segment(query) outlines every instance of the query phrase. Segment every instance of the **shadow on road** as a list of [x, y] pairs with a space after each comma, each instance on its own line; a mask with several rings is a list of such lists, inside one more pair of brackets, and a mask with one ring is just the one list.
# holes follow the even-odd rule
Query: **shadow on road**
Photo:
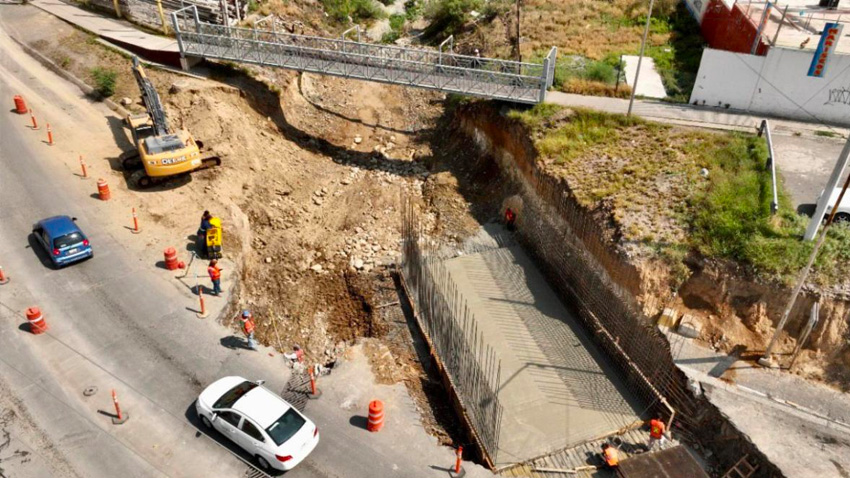
[[350, 418], [349, 422], [352, 426], [366, 430], [367, 429], [368, 419], [367, 417], [360, 415], [355, 415]]
[[814, 215], [817, 204], [800, 204], [796, 210], [798, 214], [805, 215], [808, 217], [812, 217]]
[[43, 266], [49, 269], [56, 269], [56, 268], [46, 252], [36, 238], [34, 234], [30, 233], [27, 238], [28, 246], [34, 253], [40, 261]]
[[236, 350], [251, 350], [247, 345], [247, 341], [241, 338], [234, 335], [230, 335], [220, 339], [220, 344], [225, 347], [229, 349]]
[[197, 413], [194, 402], [185, 410], [184, 417], [196, 430], [195, 439], [201, 439], [206, 436], [219, 446], [223, 448], [238, 458], [246, 464], [246, 468], [250, 467], [243, 476], [259, 477], [270, 476], [282, 476], [285, 472], [273, 470], [274, 471], [264, 470], [260, 469], [254, 457], [250, 455], [244, 450], [218, 432], [217, 430], [205, 427], [201, 421]]

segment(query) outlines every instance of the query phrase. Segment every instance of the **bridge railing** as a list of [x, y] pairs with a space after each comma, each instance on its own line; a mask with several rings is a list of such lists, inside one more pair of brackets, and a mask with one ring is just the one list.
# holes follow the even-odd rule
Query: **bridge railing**
[[[543, 101], [546, 89], [551, 86], [556, 49], [552, 49], [542, 63], [528, 63], [455, 54], [450, 52], [365, 43], [337, 38], [328, 38], [282, 32], [217, 25], [201, 22], [196, 14], [194, 5], [171, 14], [181, 54], [285, 68], [351, 78], [417, 87], [531, 104]], [[186, 28], [187, 24], [194, 24], [194, 28]]]

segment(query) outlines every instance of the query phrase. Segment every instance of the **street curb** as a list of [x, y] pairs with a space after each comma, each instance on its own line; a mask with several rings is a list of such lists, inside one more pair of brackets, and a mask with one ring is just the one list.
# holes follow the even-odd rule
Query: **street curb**
[[26, 53], [38, 61], [53, 72], [74, 84], [87, 96], [96, 101], [100, 101], [116, 113], [122, 117], [128, 116], [130, 112], [119, 104], [107, 98], [98, 100], [94, 88], [75, 76], [71, 73], [63, 69], [51, 60], [10, 33], [10, 38], [23, 48]]

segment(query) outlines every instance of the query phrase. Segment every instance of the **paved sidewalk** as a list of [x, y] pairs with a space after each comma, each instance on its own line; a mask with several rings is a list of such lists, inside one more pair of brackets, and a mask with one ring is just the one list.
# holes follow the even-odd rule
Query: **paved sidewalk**
[[[635, 100], [633, 114], [644, 118], [661, 122], [688, 126], [740, 131], [755, 132], [757, 127], [765, 117], [752, 115], [742, 112], [710, 108], [648, 100]], [[614, 113], [625, 114], [628, 110], [629, 99], [625, 99], [578, 95], [553, 91], [549, 91], [546, 97], [546, 102], [567, 106], [582, 107]], [[846, 128], [814, 123], [801, 122], [779, 119], [769, 118], [772, 131], [781, 134], [807, 133], [812, 134], [816, 131], [829, 131], [846, 136], [850, 133], [850, 129]]]
[[786, 372], [765, 369], [751, 363], [738, 360], [736, 356], [717, 353], [677, 334], [670, 333], [671, 348], [677, 365], [691, 378], [699, 382], [707, 397], [789, 478], [817, 476], [821, 478], [846, 478], [845, 470], [850, 470], [850, 396], [821, 384], [810, 382]]
[[82, 29], [92, 33], [104, 39], [133, 52], [143, 55], [148, 59], [175, 66], [179, 66], [179, 48], [175, 38], [154, 35], [143, 32], [130, 23], [125, 21], [115, 19], [82, 9], [59, 0], [30, 0], [30, 4]]
[[[666, 91], [661, 77], [657, 71], [654, 60], [646, 56], [640, 63], [640, 74], [639, 83], [636, 91], [636, 95], [649, 98], [657, 98], [659, 99], [667, 97]], [[624, 63], [625, 81], [629, 86], [633, 86], [638, 69], [639, 57], [634, 55], [623, 55], [622, 59]]]

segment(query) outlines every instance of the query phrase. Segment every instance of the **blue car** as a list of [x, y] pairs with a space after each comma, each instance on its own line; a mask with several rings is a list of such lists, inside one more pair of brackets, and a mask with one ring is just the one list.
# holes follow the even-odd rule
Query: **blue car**
[[46, 251], [55, 267], [59, 267], [88, 258], [93, 257], [93, 250], [89, 241], [75, 222], [76, 218], [65, 216], [54, 216], [40, 221], [33, 226], [32, 234]]

